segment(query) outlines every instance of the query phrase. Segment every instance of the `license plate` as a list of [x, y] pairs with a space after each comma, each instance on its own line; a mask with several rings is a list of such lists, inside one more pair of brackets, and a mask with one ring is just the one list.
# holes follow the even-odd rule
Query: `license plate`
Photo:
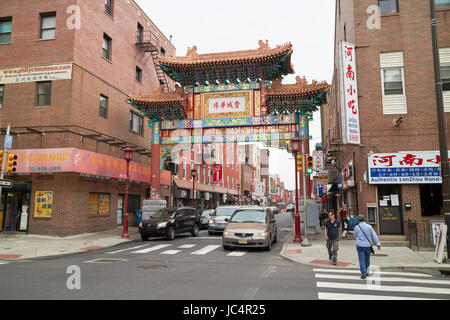
[[247, 244], [247, 239], [239, 239], [239, 244]]

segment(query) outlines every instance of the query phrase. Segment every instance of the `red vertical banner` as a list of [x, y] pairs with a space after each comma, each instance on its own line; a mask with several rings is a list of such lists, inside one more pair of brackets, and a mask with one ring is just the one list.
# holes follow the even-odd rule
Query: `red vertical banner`
[[222, 181], [222, 165], [216, 164], [214, 166], [214, 183], [220, 183], [218, 182]]

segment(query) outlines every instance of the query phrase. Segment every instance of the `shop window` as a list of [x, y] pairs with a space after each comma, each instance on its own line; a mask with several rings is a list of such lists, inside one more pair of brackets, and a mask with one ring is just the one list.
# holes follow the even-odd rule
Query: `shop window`
[[431, 216], [440, 215], [443, 209], [442, 184], [421, 184], [420, 187], [421, 212], [421, 216]]
[[10, 17], [6, 17], [4, 18], [0, 18], [0, 43], [7, 43], [11, 42], [11, 36], [12, 22], [12, 18]]
[[41, 15], [41, 19], [40, 38], [42, 40], [46, 40], [55, 39], [56, 23], [56, 12], [51, 12], [53, 13], [42, 13]]
[[89, 193], [88, 214], [91, 215], [108, 215], [110, 212], [110, 194], [93, 193]]

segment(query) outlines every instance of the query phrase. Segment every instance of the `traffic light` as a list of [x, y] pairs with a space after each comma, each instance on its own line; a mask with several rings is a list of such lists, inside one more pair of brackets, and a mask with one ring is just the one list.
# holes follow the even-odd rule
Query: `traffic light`
[[306, 158], [306, 170], [308, 174], [312, 174], [314, 170], [313, 169], [314, 164], [313, 163], [313, 157], [309, 155], [307, 155]]
[[7, 159], [7, 163], [6, 172], [11, 173], [17, 172], [16, 171], [17, 159], [17, 155], [14, 153], [10, 153], [12, 154], [8, 154]]
[[296, 161], [297, 167], [297, 171], [299, 172], [303, 171], [303, 162], [302, 155], [298, 154], [297, 157]]

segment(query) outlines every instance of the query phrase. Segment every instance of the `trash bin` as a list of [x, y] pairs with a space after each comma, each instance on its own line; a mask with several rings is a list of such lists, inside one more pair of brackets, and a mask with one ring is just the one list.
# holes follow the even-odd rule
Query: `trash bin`
[[142, 210], [137, 210], [136, 213], [136, 220], [137, 226], [138, 228], [142, 220]]

